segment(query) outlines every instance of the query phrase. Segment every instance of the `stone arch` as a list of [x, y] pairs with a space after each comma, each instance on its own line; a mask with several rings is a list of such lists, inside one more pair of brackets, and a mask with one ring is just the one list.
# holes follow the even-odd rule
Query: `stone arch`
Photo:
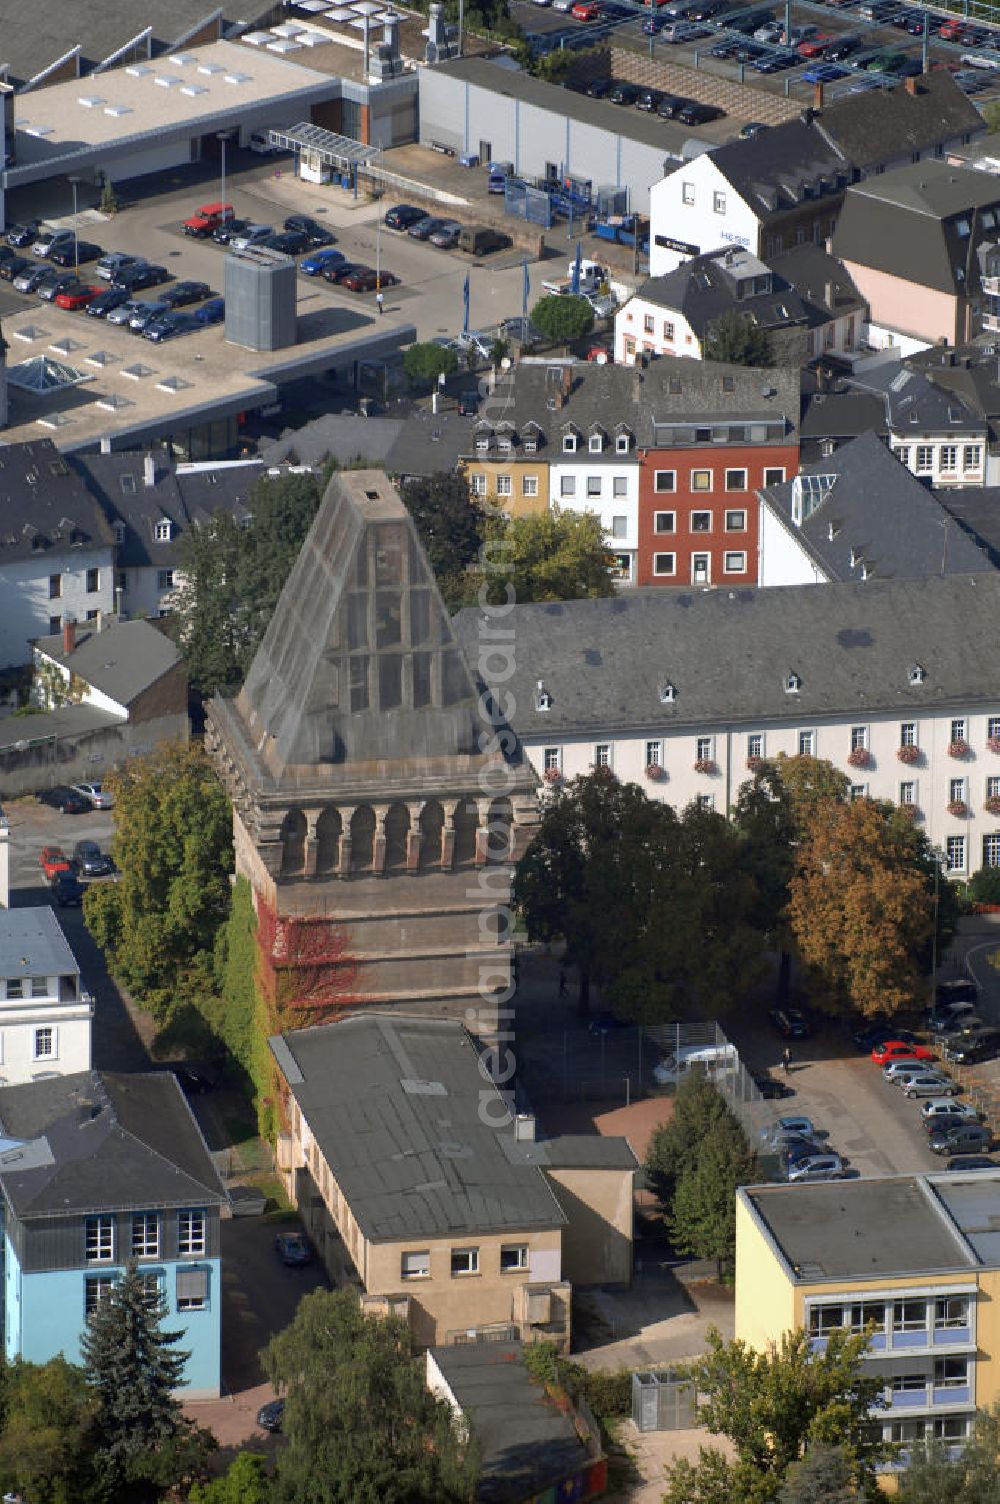
[[420, 868], [441, 867], [442, 833], [444, 825], [444, 809], [438, 801], [432, 800], [425, 803], [420, 815], [419, 822], [421, 838]]
[[376, 823], [374, 812], [370, 805], [360, 805], [354, 812], [351, 821], [351, 836], [352, 840], [351, 859], [351, 871], [372, 871], [374, 858], [374, 843]]
[[339, 810], [334, 807], [328, 807], [323, 809], [316, 823], [316, 874], [329, 872], [337, 868], [339, 857], [339, 845], [342, 832], [342, 820]]
[[492, 862], [506, 861], [510, 856], [513, 818], [511, 802], [504, 796], [493, 800], [490, 806], [486, 834], [486, 848], [488, 860]]
[[394, 803], [388, 810], [385, 821], [385, 870], [405, 868], [407, 859], [407, 839], [410, 828], [410, 814], [406, 804]]
[[455, 835], [454, 862], [456, 866], [465, 863], [475, 862], [477, 834], [479, 823], [478, 809], [476, 799], [469, 797], [464, 797], [459, 801], [454, 818]]
[[281, 874], [285, 876], [300, 875], [303, 869], [305, 858], [305, 846], [307, 830], [307, 821], [304, 812], [297, 808], [290, 808], [286, 813], [281, 826], [280, 837], [282, 844]]

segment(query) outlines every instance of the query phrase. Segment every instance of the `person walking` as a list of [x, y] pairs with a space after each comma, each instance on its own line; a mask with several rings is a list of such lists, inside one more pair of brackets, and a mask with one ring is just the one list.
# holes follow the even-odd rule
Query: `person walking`
[[792, 1060], [790, 1049], [786, 1046], [783, 1051], [782, 1059], [782, 1063], [785, 1074], [789, 1074]]
[[379, 290], [376, 295], [376, 305], [380, 316], [384, 313], [384, 296], [381, 290]]

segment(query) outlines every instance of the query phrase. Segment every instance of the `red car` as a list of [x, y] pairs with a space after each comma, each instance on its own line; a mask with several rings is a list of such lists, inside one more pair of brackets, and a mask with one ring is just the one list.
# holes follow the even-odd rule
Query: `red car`
[[393, 274], [384, 270], [377, 274], [374, 269], [366, 268], [357, 268], [342, 279], [341, 285], [352, 292], [367, 292], [376, 291], [378, 286], [385, 288], [398, 284], [399, 279]]
[[40, 855], [40, 862], [45, 876], [50, 882], [61, 873], [72, 874], [73, 868], [70, 858], [57, 846], [44, 846]]
[[570, 13], [573, 17], [582, 21], [591, 21], [599, 19], [601, 14], [599, 5], [593, 0], [578, 0], [572, 7]]
[[946, 21], [941, 27], [939, 33], [940, 38], [944, 40], [958, 40], [967, 23], [965, 19], [959, 18]]
[[872, 1059], [877, 1065], [884, 1066], [894, 1059], [911, 1058], [921, 1061], [933, 1061], [936, 1057], [934, 1051], [926, 1046], [917, 1044], [909, 1044], [896, 1040], [888, 1040], [881, 1043], [871, 1050]]
[[83, 286], [57, 294], [54, 300], [55, 306], [66, 310], [73, 311], [83, 308], [101, 292], [108, 289], [91, 285]]
[[820, 57], [834, 41], [835, 37], [831, 34], [820, 34], [802, 41], [797, 48], [798, 53], [804, 58]]

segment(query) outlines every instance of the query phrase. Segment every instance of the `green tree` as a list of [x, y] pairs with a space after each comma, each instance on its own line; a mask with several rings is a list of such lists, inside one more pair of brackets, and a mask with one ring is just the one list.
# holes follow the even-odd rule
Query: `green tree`
[[736, 1190], [759, 1178], [754, 1157], [741, 1127], [728, 1111], [717, 1123], [711, 1136], [700, 1145], [695, 1163], [685, 1170], [677, 1183], [668, 1219], [672, 1243], [676, 1250], [699, 1259], [715, 1259], [720, 1277], [731, 1277], [735, 1262], [736, 1213]]
[[90, 933], [105, 952], [112, 970], [145, 1007], [162, 1020], [177, 1001], [210, 978], [216, 935], [229, 909], [232, 862], [232, 818], [229, 802], [200, 746], [175, 743], [162, 745], [146, 758], [134, 759], [107, 780], [116, 800], [116, 819], [111, 851], [121, 874], [117, 883], [90, 885], [84, 898], [84, 917]]
[[1000, 904], [1000, 867], [990, 867], [980, 868], [972, 877], [968, 885], [968, 897], [973, 903], [988, 904]]
[[753, 367], [769, 366], [773, 364], [773, 355], [770, 338], [751, 318], [734, 310], [724, 314], [709, 324], [703, 342], [703, 358], [707, 360]]
[[316, 1291], [302, 1298], [292, 1324], [272, 1339], [263, 1356], [267, 1373], [276, 1387], [287, 1392], [283, 1428], [287, 1439], [278, 1459], [276, 1497], [278, 1504], [465, 1504], [474, 1497], [476, 1470], [475, 1451], [464, 1443], [449, 1406], [428, 1391], [422, 1364], [411, 1355], [408, 1325], [402, 1319], [363, 1313], [353, 1290]]
[[273, 1484], [268, 1472], [266, 1455], [252, 1452], [241, 1452], [234, 1458], [225, 1475], [202, 1484], [194, 1483], [189, 1494], [189, 1504], [269, 1504], [273, 1496]]
[[783, 753], [766, 765], [771, 778], [763, 780], [766, 793], [778, 792], [772, 785], [774, 780], [786, 792], [794, 821], [793, 842], [801, 840], [818, 805], [828, 799], [842, 804], [847, 802], [850, 786], [849, 778], [828, 761], [805, 755], [790, 757]]
[[183, 1333], [162, 1330], [167, 1311], [162, 1292], [153, 1300], [133, 1260], [129, 1260], [124, 1273], [90, 1316], [80, 1343], [85, 1375], [95, 1399], [93, 1459], [104, 1489], [113, 1500], [132, 1501], [191, 1480], [202, 1470], [207, 1453], [215, 1445], [209, 1433], [197, 1428], [185, 1418], [175, 1392], [182, 1380], [189, 1353], [175, 1349]]
[[477, 561], [482, 547], [487, 517], [470, 493], [467, 478], [454, 472], [438, 472], [430, 476], [412, 480], [402, 485], [401, 496], [412, 517], [442, 593], [449, 606], [462, 604], [468, 590], [467, 573]]
[[404, 370], [411, 381], [419, 385], [427, 385], [436, 382], [439, 375], [452, 376], [458, 369], [458, 358], [456, 350], [431, 342], [419, 342], [409, 346], [403, 353]]
[[923, 836], [894, 807], [863, 798], [847, 805], [827, 799], [816, 806], [796, 855], [796, 870], [790, 883], [789, 918], [798, 953], [808, 970], [815, 1000], [828, 1012], [895, 1013], [912, 1008], [924, 997], [927, 958], [935, 920], [933, 860]]
[[842, 1331], [832, 1333], [822, 1354], [813, 1352], [808, 1334], [802, 1330], [784, 1333], [780, 1344], [761, 1352], [738, 1340], [726, 1343], [714, 1328], [708, 1335], [708, 1351], [691, 1366], [700, 1397], [699, 1420], [711, 1433], [728, 1437], [736, 1452], [731, 1463], [716, 1448], [703, 1449], [697, 1464], [682, 1460], [669, 1469], [664, 1504], [722, 1504], [726, 1500], [749, 1504], [769, 1504], [776, 1500], [791, 1468], [817, 1442], [843, 1449], [853, 1468], [863, 1498], [871, 1492], [874, 1467], [888, 1453], [883, 1444], [870, 1438], [870, 1411], [883, 1405], [881, 1380], [864, 1376], [863, 1357], [868, 1339], [864, 1334], [852, 1336]]
[[727, 1117], [728, 1109], [720, 1094], [702, 1070], [693, 1070], [684, 1075], [677, 1086], [672, 1117], [653, 1131], [647, 1148], [646, 1169], [654, 1190], [663, 1204], [669, 1205], [681, 1179], [696, 1166], [701, 1148], [713, 1135], [721, 1121]]
[[530, 315], [531, 323], [549, 342], [568, 344], [584, 337], [592, 331], [594, 324], [594, 310], [586, 298], [566, 293], [545, 295], [534, 305]]
[[859, 1497], [855, 1484], [855, 1469], [852, 1457], [843, 1447], [821, 1442], [815, 1442], [809, 1445], [802, 1460], [791, 1466], [779, 1496], [779, 1504], [854, 1504]]
[[3, 1373], [3, 1425], [0, 1434], [0, 1490], [14, 1492], [36, 1504], [77, 1504], [96, 1498], [91, 1463], [92, 1432], [97, 1406], [82, 1369], [69, 1363], [61, 1355], [40, 1366], [19, 1360]]
[[488, 514], [483, 528], [487, 559], [470, 571], [466, 584], [468, 600], [475, 600], [483, 587], [496, 602], [503, 602], [511, 590], [519, 603], [605, 597], [614, 593], [609, 569], [612, 561], [598, 516], [592, 513], [563, 512], [555, 508], [536, 514], [512, 518], [497, 509]]
[[942, 1442], [934, 1441], [912, 1448], [908, 1467], [901, 1476], [898, 1497], [900, 1504], [1000, 1504], [1000, 1404], [995, 1402], [988, 1410], [978, 1412], [975, 1418], [973, 1435], [957, 1455], [950, 1455]]

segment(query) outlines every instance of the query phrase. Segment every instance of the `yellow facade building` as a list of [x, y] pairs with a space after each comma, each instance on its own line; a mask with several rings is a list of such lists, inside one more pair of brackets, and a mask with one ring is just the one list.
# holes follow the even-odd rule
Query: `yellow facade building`
[[491, 436], [491, 446], [462, 458], [460, 464], [469, 484], [470, 494], [481, 504], [498, 506], [513, 517], [545, 513], [549, 507], [549, 466], [547, 460], [533, 455], [526, 456], [496, 449]]
[[289, 1096], [289, 1129], [278, 1141], [278, 1162], [288, 1191], [334, 1284], [355, 1283], [368, 1308], [405, 1316], [420, 1348], [485, 1338], [530, 1341], [546, 1338], [569, 1351], [572, 1282], [629, 1285], [632, 1270], [634, 1153], [625, 1139], [595, 1134], [537, 1138], [532, 1116], [514, 1110], [513, 1093], [493, 1081], [507, 1072], [508, 1050], [486, 1048], [457, 1021], [366, 1011], [333, 1024], [291, 1032], [269, 1041]]
[[780, 1339], [783, 1332], [804, 1327], [817, 1350], [822, 1350], [831, 1331], [842, 1327], [855, 1332], [874, 1327], [865, 1364], [884, 1384], [885, 1407], [872, 1417], [885, 1439], [903, 1445], [930, 1436], [959, 1445], [967, 1435], [976, 1410], [989, 1406], [1000, 1394], [1000, 1175], [977, 1171], [794, 1185], [753, 1186], [737, 1192], [735, 1335], [759, 1350]]

